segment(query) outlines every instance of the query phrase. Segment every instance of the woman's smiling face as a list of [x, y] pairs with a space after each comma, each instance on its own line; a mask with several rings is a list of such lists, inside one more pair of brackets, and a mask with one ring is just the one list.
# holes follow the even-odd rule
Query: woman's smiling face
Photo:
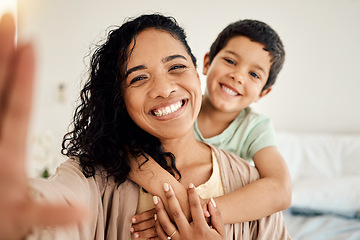
[[127, 110], [130, 116], [137, 125], [147, 132], [162, 140], [177, 138], [182, 136], [186, 133], [193, 130], [193, 124], [197, 117], [200, 109], [202, 96], [199, 76], [190, 56], [182, 43], [166, 31], [151, 28], [143, 31], [136, 37], [135, 46], [133, 41], [130, 45], [130, 49], [134, 47], [132, 51], [126, 66], [125, 73], [124, 99]]

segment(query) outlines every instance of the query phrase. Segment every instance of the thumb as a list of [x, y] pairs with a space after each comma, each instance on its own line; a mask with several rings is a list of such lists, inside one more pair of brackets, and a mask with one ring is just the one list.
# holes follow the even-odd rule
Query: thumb
[[216, 206], [216, 204], [213, 198], [211, 198], [208, 204], [208, 208], [211, 215], [211, 223], [213, 227], [221, 236], [225, 238], [226, 234], [225, 232], [225, 228], [222, 217], [220, 212]]
[[208, 208], [208, 204], [206, 202], [202, 202], [201, 205], [203, 212], [205, 217], [208, 218], [210, 217], [210, 214]]

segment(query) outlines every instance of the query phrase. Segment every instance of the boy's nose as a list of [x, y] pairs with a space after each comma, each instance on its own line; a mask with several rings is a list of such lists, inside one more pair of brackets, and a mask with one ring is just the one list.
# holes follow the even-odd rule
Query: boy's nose
[[232, 75], [230, 75], [233, 80], [239, 82], [240, 84], [244, 84], [245, 81], [244, 74], [243, 74], [239, 71], [235, 71], [230, 74]]
[[159, 97], [166, 98], [170, 96], [170, 94], [176, 90], [176, 84], [170, 79], [165, 76], [161, 75], [157, 76], [153, 76], [151, 86], [149, 93], [149, 95], [151, 98], [155, 98]]

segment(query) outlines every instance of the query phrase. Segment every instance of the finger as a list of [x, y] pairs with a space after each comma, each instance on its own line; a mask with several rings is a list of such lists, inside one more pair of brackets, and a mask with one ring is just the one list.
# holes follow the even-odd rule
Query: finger
[[200, 203], [203, 211], [204, 216], [207, 218], [211, 217], [210, 216], [210, 212], [209, 214], [207, 203], [203, 204], [202, 205], [200, 201]]
[[146, 229], [142, 231], [134, 232], [134, 238], [137, 239], [143, 239], [154, 238], [158, 236], [158, 235], [155, 228], [155, 221], [152, 228]]
[[[1, 153], [5, 154], [4, 158], [8, 163], [11, 162], [7, 170], [15, 174], [16, 173], [23, 175], [25, 163], [26, 137], [30, 115], [34, 74], [34, 53], [31, 45], [27, 45], [18, 50], [18, 55], [15, 64], [14, 74], [11, 89], [9, 89], [9, 94], [6, 107], [2, 114], [3, 114], [0, 132]], [[9, 161], [9, 159], [18, 159], [15, 161]]]
[[159, 240], [161, 239], [157, 236], [155, 237], [146, 239], [149, 240]]
[[19, 142], [18, 139], [18, 135], [23, 136], [27, 129], [28, 125], [31, 107], [32, 99], [34, 75], [34, 52], [31, 44], [28, 44], [18, 49], [14, 63], [14, 70], [11, 89], [8, 89], [9, 93], [8, 100], [4, 114], [3, 132], [2, 137], [8, 140], [12, 140], [16, 143], [19, 143], [20, 146], [24, 146], [25, 139]]
[[[4, 88], [7, 77], [9, 66], [11, 60], [11, 56], [14, 51], [15, 45], [14, 47], [15, 29], [15, 22], [13, 17], [9, 14], [4, 14], [1, 19], [0, 22], [0, 93], [2, 97], [4, 93]], [[0, 98], [0, 107], [2, 104], [2, 98]], [[0, 109], [0, 115], [1, 113], [1, 107]]]
[[226, 235], [224, 223], [220, 212], [216, 206], [216, 204], [213, 198], [212, 197], [208, 204], [208, 208], [211, 215], [211, 224], [216, 231], [223, 237], [227, 236]]
[[155, 219], [155, 226], [157, 234], [159, 239], [165, 240], [167, 239], [167, 235], [163, 229], [160, 223], [159, 219], [157, 219], [157, 214], [154, 215]]
[[[167, 238], [167, 236], [168, 236], [176, 230], [176, 228], [169, 218], [168, 214], [165, 209], [164, 205], [160, 198], [156, 196], [154, 196], [153, 201], [154, 199], [155, 208], [157, 212], [156, 215], [157, 215], [157, 219], [155, 222], [155, 226], [157, 223], [160, 224], [161, 228], [164, 232]], [[160, 237], [159, 233], [158, 231], [158, 234]]]
[[[174, 220], [180, 232], [185, 230], [189, 228], [189, 223], [185, 215], [182, 210], [180, 205], [172, 188], [169, 184], [165, 183], [164, 186], [165, 194], [167, 202], [168, 202], [169, 208], [170, 213]], [[173, 233], [173, 231], [167, 233], [169, 233], [169, 234]]]
[[148, 210], [139, 214], [133, 216], [131, 220], [132, 220], [132, 223], [138, 223], [146, 220], [153, 219], [154, 217], [155, 212], [156, 212], [155, 208]]
[[131, 227], [131, 232], [136, 233], [134, 232], [139, 232], [144, 231], [151, 228], [154, 228], [155, 224], [155, 222], [154, 218], [152, 218], [147, 220], [146, 220], [139, 223], [133, 224]]
[[189, 186], [188, 191], [189, 199], [190, 209], [194, 224], [197, 225], [207, 225], [206, 220], [205, 221], [203, 210], [201, 206], [199, 197], [197, 193], [196, 192], [194, 185], [191, 183]]

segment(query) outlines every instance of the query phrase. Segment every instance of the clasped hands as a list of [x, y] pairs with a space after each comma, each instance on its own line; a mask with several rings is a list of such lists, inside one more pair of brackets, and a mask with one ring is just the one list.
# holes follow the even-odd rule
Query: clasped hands
[[[169, 216], [165, 209], [164, 204], [158, 196], [153, 197], [155, 208], [137, 215], [132, 219], [133, 223], [131, 230], [135, 238], [144, 239], [156, 239], [167, 240], [171, 239], [175, 240], [206, 239], [225, 239], [225, 228], [219, 211], [216, 207], [215, 202], [211, 199], [206, 205], [209, 212], [205, 213], [193, 184], [190, 184], [188, 188], [188, 193], [190, 209], [192, 218], [192, 222], [189, 222], [181, 209], [180, 205], [171, 186], [165, 183], [164, 188], [166, 199], [169, 206]], [[172, 217], [175, 223], [171, 221], [170, 217]], [[207, 221], [206, 216], [208, 217], [209, 223]]]

